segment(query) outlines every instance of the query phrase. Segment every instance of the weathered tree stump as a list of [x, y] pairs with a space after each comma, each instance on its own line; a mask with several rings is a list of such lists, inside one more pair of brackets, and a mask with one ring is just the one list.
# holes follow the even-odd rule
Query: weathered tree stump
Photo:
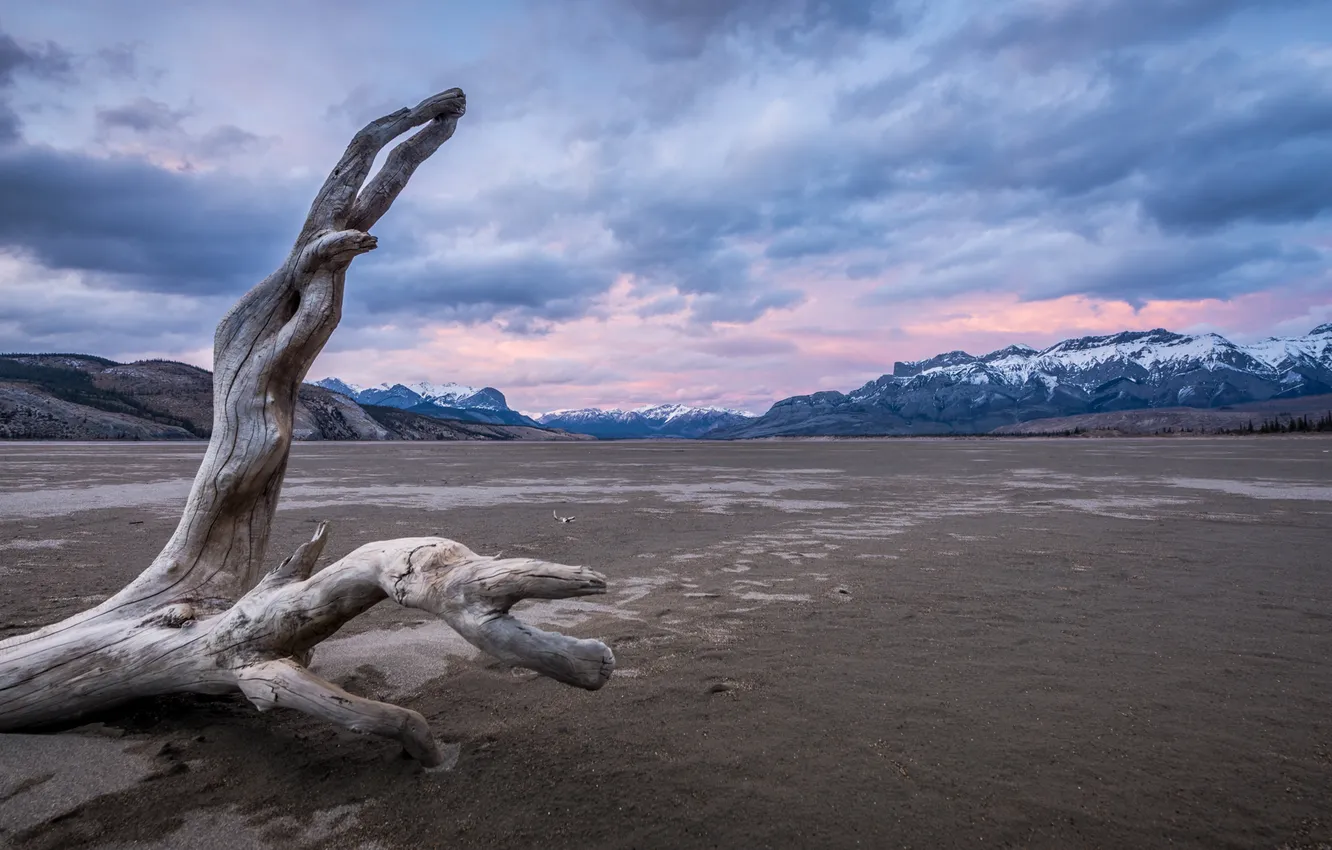
[[[0, 732], [76, 719], [136, 698], [182, 692], [220, 694], [239, 689], [261, 712], [278, 706], [297, 709], [352, 729], [397, 739], [412, 756], [431, 767], [442, 759], [424, 717], [408, 709], [351, 695], [304, 668], [311, 649], [354, 617], [385, 598], [437, 614], [472, 644], [504, 660], [582, 688], [599, 689], [610, 678], [615, 662], [607, 645], [534, 629], [509, 615], [510, 606], [524, 598], [562, 598], [605, 593], [605, 578], [589, 569], [528, 559], [482, 557], [454, 541], [435, 537], [398, 539], [367, 544], [311, 576], [326, 539], [326, 525], [279, 566], [265, 569], [265, 551], [288, 460], [297, 389], [340, 320], [346, 270], [355, 257], [377, 247], [368, 231], [387, 211], [419, 165], [452, 136], [465, 108], [465, 95], [456, 87], [370, 123], [356, 135], [318, 193], [286, 263], [242, 297], [217, 325], [214, 352], [214, 420], [212, 436], [177, 529], [155, 560], [127, 586], [100, 605], [35, 632], [0, 641]], [[391, 140], [420, 127], [391, 151], [380, 171], [366, 184], [376, 156]]]

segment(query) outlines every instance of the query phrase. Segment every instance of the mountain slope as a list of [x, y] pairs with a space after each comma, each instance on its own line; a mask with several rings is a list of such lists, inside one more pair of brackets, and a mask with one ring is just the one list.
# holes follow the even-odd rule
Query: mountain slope
[[374, 387], [365, 387], [345, 382], [334, 376], [316, 381], [314, 385], [350, 398], [360, 404], [401, 409], [440, 419], [454, 419], [484, 423], [539, 427], [537, 422], [509, 408], [503, 393], [492, 387], [476, 388], [452, 383], [439, 385], [421, 381], [412, 385], [384, 383]]
[[739, 426], [755, 418], [752, 413], [712, 407], [691, 407], [683, 405], [659, 405], [628, 411], [617, 409], [604, 410], [596, 408], [555, 411], [540, 415], [537, 419], [543, 426], [559, 428], [570, 432], [588, 434], [603, 439], [700, 438], [719, 429]]
[[1290, 398], [1332, 392], [1332, 324], [1324, 324], [1302, 337], [1266, 340], [1249, 346], [1239, 346], [1216, 334], [1182, 335], [1161, 329], [1065, 340], [1040, 351], [1018, 344], [978, 357], [958, 350], [921, 361], [895, 363], [893, 372], [848, 393], [830, 391], [784, 399], [755, 421], [709, 433], [710, 438], [741, 438], [786, 435], [841, 435], [983, 433], [1012, 424], [1044, 418], [1168, 407], [1213, 408], [1273, 398]]
[[[0, 356], [0, 439], [199, 439], [211, 434], [212, 406], [212, 373], [187, 364], [165, 361], [144, 361], [128, 364], [78, 354], [16, 354]], [[300, 386], [292, 431], [296, 440], [477, 439], [578, 439], [572, 435], [525, 426], [452, 422], [404, 411], [385, 422], [346, 396], [307, 384]]]
[[1272, 399], [1213, 409], [1178, 407], [1129, 410], [1032, 420], [1018, 424], [1003, 426], [990, 433], [997, 435], [1065, 435], [1073, 432], [1090, 434], [1135, 436], [1186, 433], [1217, 433], [1236, 432], [1259, 427], [1265, 422], [1272, 421], [1287, 423], [1293, 418], [1308, 416], [1315, 418], [1332, 414], [1332, 395], [1318, 395], [1295, 398]]
[[378, 423], [387, 429], [399, 439], [422, 440], [474, 440], [478, 439], [547, 441], [591, 440], [589, 436], [569, 433], [559, 430], [518, 425], [496, 425], [487, 423], [449, 420], [419, 414], [393, 407], [365, 405], [364, 410]]

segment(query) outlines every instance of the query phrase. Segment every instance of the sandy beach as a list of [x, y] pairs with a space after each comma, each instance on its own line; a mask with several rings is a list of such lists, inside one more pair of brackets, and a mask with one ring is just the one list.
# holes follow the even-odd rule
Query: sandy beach
[[[986, 439], [520, 444], [296, 444], [269, 554], [275, 564], [326, 518], [333, 523], [325, 563], [370, 540], [437, 533], [481, 551], [588, 565], [609, 576], [608, 596], [519, 606], [525, 620], [611, 644], [619, 670], [603, 691], [584, 693], [482, 657], [439, 622], [383, 602], [317, 649], [313, 669], [354, 692], [420, 710], [450, 750], [449, 769], [427, 773], [386, 740], [362, 737], [292, 712], [258, 713], [241, 698], [170, 697], [137, 703], [56, 734], [0, 735], [0, 845], [24, 848], [234, 848], [1175, 847], [1316, 848], [1332, 844], [1332, 438]], [[0, 639], [78, 612], [115, 591], [149, 563], [176, 524], [203, 445], [0, 443]]]

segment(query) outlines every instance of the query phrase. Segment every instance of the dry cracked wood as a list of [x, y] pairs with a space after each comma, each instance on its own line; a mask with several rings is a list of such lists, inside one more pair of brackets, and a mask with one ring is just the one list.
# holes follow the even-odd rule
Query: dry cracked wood
[[[417, 167], [451, 137], [466, 107], [463, 92], [453, 88], [372, 122], [357, 133], [318, 193], [286, 263], [241, 298], [219, 323], [214, 339], [214, 432], [175, 532], [152, 564], [122, 590], [95, 607], [35, 632], [0, 641], [0, 732], [70, 720], [132, 699], [177, 692], [220, 693], [239, 690], [261, 710], [290, 707], [360, 731], [398, 739], [410, 754], [430, 767], [441, 759], [423, 716], [407, 709], [354, 696], [306, 670], [299, 661], [346, 622], [383, 599], [435, 613], [474, 645], [493, 655], [578, 687], [598, 689], [610, 678], [614, 657], [603, 643], [540, 631], [508, 615], [511, 605], [524, 598], [564, 598], [605, 592], [605, 579], [589, 569], [533, 560], [488, 558], [443, 538], [409, 538], [367, 544], [311, 576], [327, 538], [324, 525], [286, 561], [265, 572], [265, 551], [289, 456], [297, 388], [340, 320], [346, 270], [354, 258], [377, 247], [368, 230], [386, 213]], [[380, 171], [366, 183], [376, 157], [393, 139], [419, 128], [391, 151]]]

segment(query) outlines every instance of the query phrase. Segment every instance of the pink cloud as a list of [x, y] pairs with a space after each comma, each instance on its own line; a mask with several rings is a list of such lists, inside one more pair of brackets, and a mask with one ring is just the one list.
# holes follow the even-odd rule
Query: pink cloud
[[581, 406], [628, 407], [652, 403], [719, 404], [761, 411], [780, 398], [827, 389], [848, 390], [891, 370], [894, 361], [919, 359], [957, 348], [980, 354], [1020, 341], [1040, 348], [1069, 337], [1162, 327], [1183, 332], [1215, 331], [1242, 341], [1263, 336], [1287, 322], [1291, 333], [1302, 333], [1332, 314], [1332, 298], [1318, 291], [1286, 289], [1222, 299], [1151, 301], [1137, 308], [1127, 302], [1079, 296], [1025, 302], [1010, 294], [979, 294], [910, 302], [908, 306], [860, 306], [855, 299], [870, 284], [827, 287], [798, 309], [770, 313], [752, 324], [700, 330], [675, 315], [639, 315], [650, 296], [636, 295], [623, 279], [605, 296], [590, 316], [554, 326], [541, 336], [515, 336], [494, 325], [429, 327], [415, 348], [389, 352], [372, 349], [325, 354], [311, 377], [331, 374], [358, 382], [432, 380], [494, 385], [508, 394], [511, 406], [530, 412]]

